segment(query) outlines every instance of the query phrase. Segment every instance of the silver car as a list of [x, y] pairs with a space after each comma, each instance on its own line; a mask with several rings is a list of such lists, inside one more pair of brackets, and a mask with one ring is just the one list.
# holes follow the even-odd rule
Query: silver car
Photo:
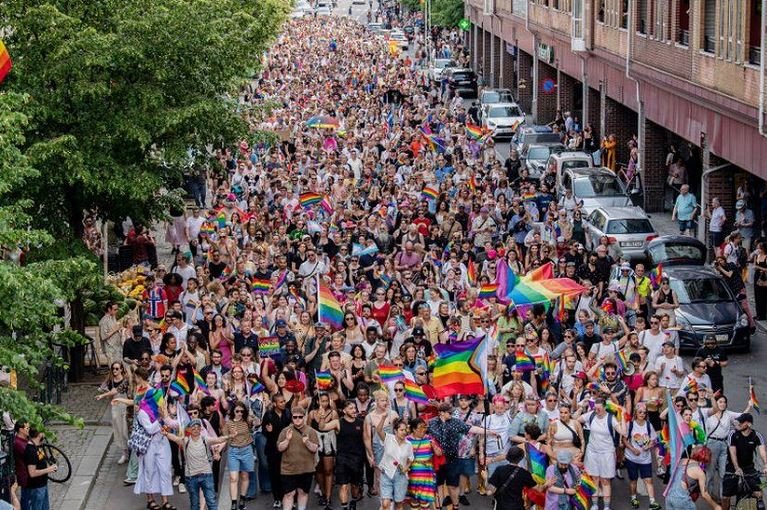
[[646, 246], [659, 235], [643, 210], [638, 207], [600, 207], [592, 211], [588, 216], [584, 225], [587, 250], [594, 250], [600, 243], [601, 236], [608, 236], [610, 254], [616, 259], [621, 256], [631, 260], [644, 259]]
[[587, 216], [598, 207], [626, 207], [633, 206], [622, 181], [611, 171], [605, 168], [576, 168], [568, 170], [557, 176], [558, 182], [557, 188], [559, 196], [563, 195], [566, 189], [572, 189], [574, 197]]
[[511, 137], [524, 122], [525, 119], [524, 114], [516, 103], [485, 104], [482, 109], [482, 123], [484, 127], [491, 131], [494, 138], [499, 137]]
[[505, 88], [501, 89], [484, 89], [480, 95], [479, 101], [481, 107], [487, 104], [510, 103], [515, 103], [511, 91]]
[[441, 81], [443, 71], [447, 68], [453, 67], [457, 67], [458, 65], [453, 59], [438, 58], [433, 61], [433, 65], [429, 70], [429, 74], [432, 81], [438, 82]]

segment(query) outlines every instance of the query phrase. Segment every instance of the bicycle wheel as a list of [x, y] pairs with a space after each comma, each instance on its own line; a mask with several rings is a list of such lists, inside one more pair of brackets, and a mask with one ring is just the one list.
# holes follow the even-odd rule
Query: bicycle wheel
[[70, 460], [68, 458], [58, 447], [46, 443], [41, 446], [50, 464], [56, 464], [58, 469], [54, 472], [48, 474], [47, 477], [51, 482], [60, 483], [64, 483], [71, 477], [72, 471]]

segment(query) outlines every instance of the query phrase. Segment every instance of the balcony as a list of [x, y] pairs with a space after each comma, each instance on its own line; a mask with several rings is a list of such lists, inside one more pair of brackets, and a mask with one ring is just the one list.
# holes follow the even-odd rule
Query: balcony
[[748, 63], [754, 65], [761, 65], [761, 48], [759, 47], [750, 46], [748, 49]]

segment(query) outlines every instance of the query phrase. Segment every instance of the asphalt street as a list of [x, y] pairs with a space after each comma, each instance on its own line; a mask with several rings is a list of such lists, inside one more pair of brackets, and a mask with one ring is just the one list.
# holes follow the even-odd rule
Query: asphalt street
[[[767, 373], [764, 369], [762, 354], [764, 350], [762, 344], [765, 340], [764, 328], [760, 327], [760, 331], [755, 335], [751, 354], [733, 354], [730, 359], [730, 364], [725, 370], [725, 392], [730, 400], [730, 408], [737, 411], [745, 407], [748, 395], [748, 377], [752, 377], [760, 400], [767, 403]], [[116, 462], [120, 454], [113, 446], [108, 453], [100, 470], [89, 498], [84, 506], [85, 510], [137, 510], [146, 507], [145, 497], [133, 494], [133, 487], [125, 487], [122, 482], [125, 477], [125, 466], [118, 466]], [[627, 481], [615, 480], [613, 484], [613, 497], [612, 508], [616, 510], [630, 509]], [[350, 0], [340, 0], [332, 15], [348, 15], [348, 8], [352, 6], [352, 16], [364, 24], [367, 18], [368, 5], [352, 5]], [[260, 495], [256, 500], [249, 503], [247, 508], [253, 510], [271, 510], [273, 501], [270, 495]], [[478, 496], [474, 491], [469, 497], [471, 508], [482, 509], [492, 509], [492, 502], [490, 498]], [[358, 505], [359, 510], [376, 510], [380, 507], [378, 498], [365, 497]], [[189, 499], [187, 494], [175, 494], [169, 501], [179, 509], [189, 508]], [[230, 509], [228, 483], [223, 483], [219, 500], [219, 509]], [[767, 432], [767, 419], [761, 416], [755, 416], [755, 428]], [[504, 158], [508, 153], [508, 142], [498, 143], [498, 151]], [[314, 509], [320, 508], [316, 496], [311, 496], [309, 508]], [[643, 508], [647, 508], [647, 498], [640, 499]], [[660, 493], [663, 488], [657, 483], [655, 492]], [[336, 497], [333, 508], [340, 508]], [[689, 365], [690, 357], [686, 356], [684, 361]], [[699, 508], [708, 508], [704, 505], [699, 504]], [[223, 480], [228, 481], [226, 473]]]

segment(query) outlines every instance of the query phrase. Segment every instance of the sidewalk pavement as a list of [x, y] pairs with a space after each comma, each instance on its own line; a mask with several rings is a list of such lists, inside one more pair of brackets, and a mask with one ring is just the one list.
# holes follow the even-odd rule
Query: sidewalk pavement
[[54, 444], [62, 450], [70, 460], [72, 477], [64, 484], [49, 483], [49, 499], [51, 508], [61, 510], [81, 510], [87, 500], [112, 440], [112, 429], [110, 423], [111, 410], [107, 401], [96, 401], [95, 398], [100, 381], [83, 383], [70, 383], [66, 392], [62, 394], [62, 406], [66, 411], [83, 419], [86, 425], [82, 430], [63, 423], [51, 423], [49, 429], [57, 435]]

